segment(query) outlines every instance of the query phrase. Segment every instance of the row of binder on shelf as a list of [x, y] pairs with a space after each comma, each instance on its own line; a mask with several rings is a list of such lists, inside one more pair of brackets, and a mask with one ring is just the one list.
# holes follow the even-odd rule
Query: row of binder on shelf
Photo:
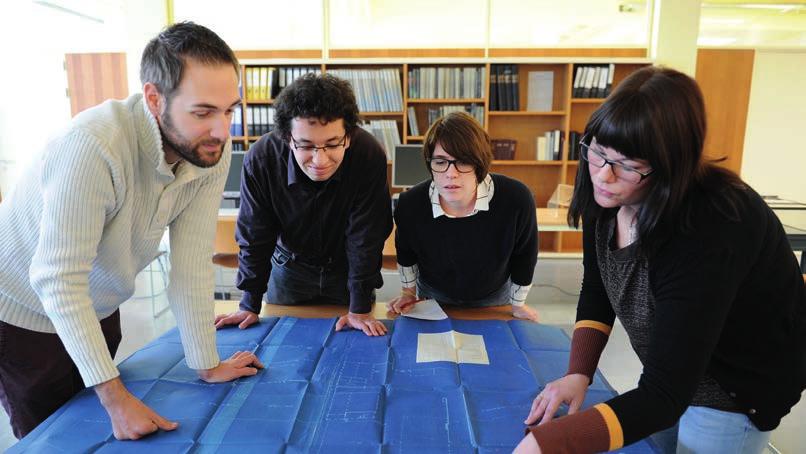
[[490, 84], [490, 111], [519, 111], [519, 82], [518, 65], [512, 64], [496, 64], [491, 65]]
[[561, 155], [562, 145], [564, 138], [561, 130], [546, 131], [543, 136], [538, 136], [536, 139], [536, 160], [541, 161], [557, 161], [561, 160]]
[[242, 114], [242, 106], [236, 106], [233, 112], [232, 121], [230, 128], [230, 134], [233, 136], [242, 136], [247, 133], [251, 136], [260, 136], [269, 132], [272, 130], [275, 122], [275, 108], [271, 106], [262, 106], [248, 105], [246, 108], [246, 128], [244, 128], [244, 118]]
[[391, 160], [391, 152], [395, 146], [401, 144], [400, 135], [398, 129], [397, 122], [394, 120], [371, 120], [371, 121], [361, 124], [361, 128], [371, 133], [382, 145], [387, 155], [387, 160]]
[[606, 98], [610, 93], [613, 83], [615, 68], [615, 64], [607, 64], [605, 65], [591, 65], [577, 66], [573, 85], [572, 96], [575, 98]]
[[355, 93], [358, 106], [361, 112], [402, 112], [403, 105], [400, 74], [397, 68], [385, 68], [381, 69], [339, 69], [329, 70], [328, 73], [349, 81]]
[[[473, 103], [468, 105], [445, 105], [437, 107], [428, 107], [426, 113], [429, 128], [438, 118], [452, 112], [465, 111], [475, 118], [479, 125], [483, 125], [484, 117], [484, 106]], [[417, 118], [416, 110], [414, 106], [409, 106], [407, 110], [409, 126], [409, 135], [414, 136], [418, 136], [421, 134]]]
[[[544, 135], [536, 137], [536, 152], [535, 159], [538, 161], [557, 161], [561, 160], [561, 155], [563, 139], [563, 132], [558, 129], [545, 132]], [[495, 160], [514, 160], [516, 154], [517, 140], [496, 138], [491, 140], [492, 146], [493, 156]]]
[[484, 97], [483, 90], [483, 83], [485, 76], [485, 67], [421, 67], [408, 70], [408, 86], [409, 98], [416, 99], [479, 99]]
[[321, 68], [314, 66], [277, 67], [259, 66], [250, 66], [245, 68], [243, 78], [245, 82], [247, 101], [266, 101], [277, 96], [282, 89], [301, 76], [312, 72], [317, 74], [321, 74]]

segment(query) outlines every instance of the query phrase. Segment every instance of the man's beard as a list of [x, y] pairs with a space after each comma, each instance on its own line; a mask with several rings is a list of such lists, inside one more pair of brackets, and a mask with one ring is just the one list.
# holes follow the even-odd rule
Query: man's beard
[[[198, 167], [207, 168], [214, 166], [220, 161], [225, 143], [216, 139], [211, 139], [200, 142], [194, 146], [191, 142], [184, 138], [174, 125], [172, 118], [169, 112], [170, 105], [167, 105], [165, 111], [160, 116], [160, 132], [162, 137], [163, 145], [169, 147], [175, 152], [184, 160]], [[211, 145], [213, 144], [220, 145], [221, 149], [217, 159], [213, 162], [204, 159], [203, 155], [199, 148], [204, 145]]]

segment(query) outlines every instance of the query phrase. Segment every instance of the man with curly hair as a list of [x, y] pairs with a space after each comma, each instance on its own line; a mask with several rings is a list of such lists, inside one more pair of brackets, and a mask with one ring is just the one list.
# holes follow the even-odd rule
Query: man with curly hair
[[383, 284], [380, 273], [383, 244], [392, 227], [386, 156], [381, 146], [372, 135], [358, 127], [359, 115], [354, 93], [348, 82], [331, 75], [308, 74], [299, 78], [281, 92], [275, 101], [276, 129], [252, 145], [245, 159], [241, 182], [241, 204], [236, 229], [236, 238], [240, 247], [237, 286], [243, 293], [238, 312], [217, 317], [216, 326], [236, 324], [243, 329], [258, 321], [264, 293], [268, 304], [294, 305], [305, 304], [341, 304], [349, 306], [349, 311], [336, 322], [336, 331], [349, 326], [371, 336], [386, 335], [386, 327], [370, 314], [375, 290]]

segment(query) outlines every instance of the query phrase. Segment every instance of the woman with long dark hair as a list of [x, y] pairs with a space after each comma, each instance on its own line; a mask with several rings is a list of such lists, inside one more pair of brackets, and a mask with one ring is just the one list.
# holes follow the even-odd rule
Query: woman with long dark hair
[[[534, 425], [517, 449], [526, 452], [595, 452], [613, 450], [661, 431], [655, 438], [666, 452], [700, 452], [761, 453], [772, 431], [799, 400], [806, 383], [806, 301], [803, 278], [779, 220], [758, 194], [737, 176], [702, 157], [706, 126], [703, 97], [695, 81], [676, 70], [648, 67], [631, 74], [592, 116], [586, 127], [569, 223], [583, 222], [584, 274], [567, 375], [547, 385], [536, 397], [525, 423]], [[636, 388], [587, 410], [579, 411], [616, 317], [620, 320], [644, 368]], [[551, 420], [563, 402], [569, 405], [568, 416]]]

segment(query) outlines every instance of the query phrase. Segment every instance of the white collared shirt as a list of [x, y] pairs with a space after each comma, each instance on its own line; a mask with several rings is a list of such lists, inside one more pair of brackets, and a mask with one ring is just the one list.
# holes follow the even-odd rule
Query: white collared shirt
[[[490, 202], [494, 194], [494, 183], [489, 173], [482, 182], [478, 184], [476, 194], [476, 201], [473, 211], [464, 217], [472, 216], [476, 214], [480, 211], [488, 211]], [[450, 218], [458, 217], [447, 214], [443, 209], [440, 203], [438, 190], [437, 192], [435, 184], [432, 180], [429, 190], [429, 197], [431, 202], [433, 217], [437, 218], [443, 215]]]

